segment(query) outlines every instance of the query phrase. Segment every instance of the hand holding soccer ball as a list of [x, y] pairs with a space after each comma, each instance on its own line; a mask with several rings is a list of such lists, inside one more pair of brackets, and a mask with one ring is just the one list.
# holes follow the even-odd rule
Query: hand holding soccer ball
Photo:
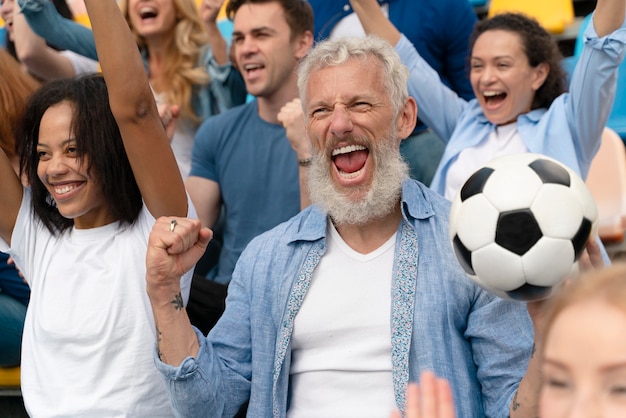
[[464, 184], [453, 200], [450, 215], [450, 237], [456, 255], [462, 267], [478, 285], [503, 298], [524, 301], [540, 300], [550, 296], [555, 288], [577, 267], [577, 262], [594, 228], [598, 213], [595, 202], [584, 182], [574, 171], [553, 159], [542, 155], [527, 153], [501, 157], [491, 161], [474, 173]]

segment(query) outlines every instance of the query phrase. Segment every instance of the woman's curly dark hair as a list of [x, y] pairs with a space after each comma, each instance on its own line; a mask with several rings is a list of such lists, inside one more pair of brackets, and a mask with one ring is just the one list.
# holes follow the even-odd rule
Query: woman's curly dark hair
[[470, 37], [470, 51], [472, 51], [477, 38], [482, 34], [491, 30], [503, 30], [518, 34], [522, 41], [523, 50], [527, 57], [530, 66], [534, 68], [543, 62], [549, 66], [549, 73], [543, 84], [536, 92], [531, 108], [533, 109], [549, 107], [554, 99], [566, 91], [566, 75], [561, 65], [563, 57], [554, 38], [534, 19], [519, 13], [504, 13], [479, 21], [476, 25]]
[[81, 164], [87, 162], [86, 172], [98, 183], [112, 216], [117, 220], [126, 223], [133, 223], [139, 215], [142, 205], [142, 198], [126, 153], [118, 126], [110, 109], [106, 85], [101, 75], [89, 75], [76, 78], [51, 81], [45, 84], [30, 97], [16, 131], [16, 150], [20, 160], [20, 174], [27, 180], [32, 191], [34, 213], [52, 233], [61, 232], [73, 226], [74, 221], [61, 215], [48, 191], [39, 178], [37, 172], [39, 157], [37, 149], [41, 121], [44, 113], [51, 107], [67, 101], [74, 111], [71, 129], [75, 138], [78, 158]]

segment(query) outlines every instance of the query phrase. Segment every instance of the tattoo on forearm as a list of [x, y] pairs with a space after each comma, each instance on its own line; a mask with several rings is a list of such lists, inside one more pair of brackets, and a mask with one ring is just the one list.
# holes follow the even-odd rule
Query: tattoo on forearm
[[159, 358], [162, 359], [161, 344], [162, 338], [162, 334], [158, 327], [157, 326], [156, 331], [157, 353]]
[[515, 395], [512, 402], [512, 410], [515, 411], [521, 406], [517, 400], [518, 394], [520, 392], [516, 391]]
[[177, 311], [182, 310], [184, 306], [183, 305], [183, 301], [181, 293], [179, 292], [170, 303], [172, 303]]

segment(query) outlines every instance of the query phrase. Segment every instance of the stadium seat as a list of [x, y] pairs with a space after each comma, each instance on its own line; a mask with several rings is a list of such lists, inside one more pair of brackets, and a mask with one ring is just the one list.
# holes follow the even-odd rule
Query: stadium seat
[[624, 241], [624, 231], [626, 227], [626, 149], [623, 142], [616, 132], [609, 128], [604, 128], [601, 145], [599, 150], [592, 162], [586, 182], [597, 204], [599, 213], [598, 220], [598, 234], [601, 240], [606, 243], [615, 243]]
[[[225, 11], [228, 1], [229, 0], [225, 0], [222, 5], [218, 15], [217, 17], [217, 21], [219, 21], [225, 19], [226, 19], [226, 15]], [[203, 0], [196, 0], [196, 4], [199, 9]]]
[[559, 34], [564, 32], [565, 28], [574, 22], [574, 10], [572, 0], [490, 0], [488, 15], [490, 17], [503, 12], [520, 12], [535, 18], [546, 30], [553, 34]]
[[12, 367], [10, 368], [0, 368], [0, 396], [20, 396], [21, 393], [20, 388], [20, 367]]

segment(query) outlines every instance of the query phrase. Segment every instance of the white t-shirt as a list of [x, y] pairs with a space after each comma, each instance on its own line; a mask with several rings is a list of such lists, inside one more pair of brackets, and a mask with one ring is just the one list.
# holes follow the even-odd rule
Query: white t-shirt
[[288, 414], [288, 418], [357, 417], [387, 417], [395, 405], [392, 376], [391, 343], [391, 286], [396, 234], [380, 247], [369, 254], [360, 254], [349, 247], [331, 224], [327, 240], [327, 250], [315, 271], [304, 301], [295, 319], [292, 340], [292, 357], [290, 371], [291, 402]]
[[197, 129], [191, 121], [183, 118], [179, 118], [177, 124], [175, 132], [171, 142], [171, 147], [176, 159], [183, 180], [186, 180], [189, 175], [191, 169], [192, 151], [195, 134]]
[[[31, 417], [173, 417], [162, 379], [154, 366], [155, 326], [145, 287], [145, 262], [148, 237], [155, 220], [145, 206], [133, 225], [120, 226], [118, 222], [97, 228], [82, 230], [72, 228], [55, 237], [32, 215], [30, 190], [25, 190], [22, 204], [15, 226], [10, 253], [29, 282], [31, 293], [23, 335], [21, 374], [21, 387], [26, 408]], [[181, 279], [184, 301], [188, 300], [192, 270]]]
[[[366, 35], [359, 18], [355, 13], [350, 13], [339, 21], [333, 28], [330, 33], [329, 39], [338, 39], [344, 37], [363, 37]], [[384, 14], [387, 18], [389, 5], [385, 3], [380, 6]]]
[[72, 51], [64, 50], [59, 53], [69, 59], [74, 69], [75, 75], [90, 74], [99, 72], [99, 63], [93, 59], [83, 56]]
[[465, 148], [451, 165], [446, 176], [446, 181], [445, 196], [448, 200], [452, 200], [468, 178], [478, 169], [489, 161], [500, 156], [524, 153], [529, 151], [521, 138], [517, 129], [517, 121], [509, 124], [499, 126], [490, 134], [488, 138], [476, 147]]
[[[186, 180], [189, 175], [191, 168], [192, 150], [197, 127], [191, 120], [179, 117], [176, 123], [176, 128], [170, 144], [179, 168], [183, 180]], [[163, 93], [157, 93], [153, 91], [154, 97], [158, 104], [159, 101], [166, 102], [166, 95]]]

